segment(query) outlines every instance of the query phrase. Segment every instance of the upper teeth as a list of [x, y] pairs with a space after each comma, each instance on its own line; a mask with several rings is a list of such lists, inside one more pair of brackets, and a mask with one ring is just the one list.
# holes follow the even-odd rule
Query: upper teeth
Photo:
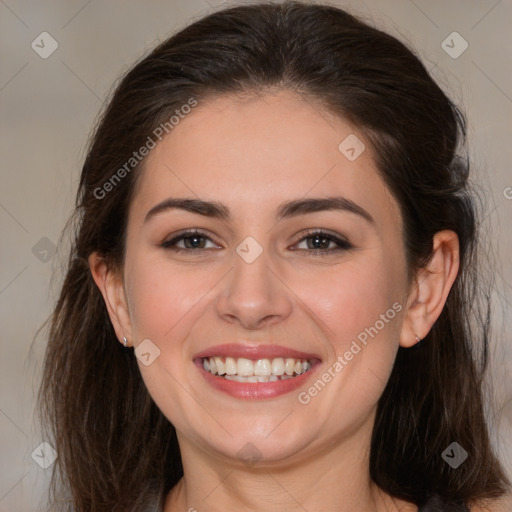
[[225, 375], [225, 378], [234, 377], [255, 377], [248, 382], [265, 382], [278, 380], [277, 377], [286, 378], [301, 374], [309, 370], [312, 367], [310, 361], [303, 359], [288, 358], [260, 359], [254, 361], [246, 358], [238, 358], [228, 357], [224, 358], [217, 356], [203, 359], [203, 368], [214, 375]]

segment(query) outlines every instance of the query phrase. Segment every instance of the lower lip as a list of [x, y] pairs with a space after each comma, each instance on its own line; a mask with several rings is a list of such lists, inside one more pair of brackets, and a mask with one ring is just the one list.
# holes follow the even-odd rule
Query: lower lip
[[313, 363], [311, 369], [304, 373], [293, 378], [264, 383], [242, 383], [226, 379], [223, 377], [215, 376], [204, 369], [202, 359], [198, 359], [196, 365], [207, 382], [214, 388], [236, 398], [247, 399], [259, 399], [274, 398], [285, 394], [295, 390], [305, 384], [318, 365], [317, 361]]

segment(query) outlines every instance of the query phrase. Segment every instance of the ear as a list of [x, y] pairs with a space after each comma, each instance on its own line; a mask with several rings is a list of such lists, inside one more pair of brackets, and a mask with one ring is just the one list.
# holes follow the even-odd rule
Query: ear
[[459, 241], [456, 233], [449, 230], [437, 232], [433, 239], [433, 254], [426, 267], [419, 270], [416, 275], [409, 298], [400, 335], [400, 346], [409, 347], [417, 343], [416, 336], [422, 339], [426, 336], [440, 315], [459, 270]]
[[96, 284], [102, 293], [107, 309], [110, 318], [117, 336], [121, 343], [123, 343], [123, 337], [127, 337], [127, 346], [133, 343], [132, 329], [130, 319], [128, 305], [124, 288], [122, 276], [116, 271], [109, 268], [104, 258], [95, 252], [90, 255], [88, 260], [91, 273]]

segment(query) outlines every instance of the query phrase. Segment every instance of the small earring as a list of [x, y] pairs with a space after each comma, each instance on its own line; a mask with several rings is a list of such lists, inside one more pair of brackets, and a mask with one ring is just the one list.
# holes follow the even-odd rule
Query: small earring
[[415, 339], [416, 343], [410, 346], [408, 350], [411, 350], [416, 351], [414, 350], [420, 349], [421, 343], [421, 339], [416, 335], [415, 334]]
[[125, 337], [123, 337], [123, 344], [126, 349], [127, 346], [127, 338]]

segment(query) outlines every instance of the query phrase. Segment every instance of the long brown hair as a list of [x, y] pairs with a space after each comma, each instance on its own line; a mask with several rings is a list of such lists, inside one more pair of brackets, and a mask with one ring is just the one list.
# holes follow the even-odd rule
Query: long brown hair
[[[415, 54], [397, 39], [332, 6], [287, 1], [281, 5], [262, 3], [225, 9], [202, 18], [165, 41], [134, 66], [120, 82], [95, 129], [82, 170], [71, 231], [73, 243], [60, 296], [52, 315], [40, 397], [41, 418], [58, 452], [51, 491], [54, 509], [82, 512], [160, 510], [167, 493], [183, 475], [175, 429], [152, 401], [141, 377], [133, 351], [124, 349], [116, 338], [101, 294], [93, 281], [87, 257], [96, 250], [116, 269], [123, 266], [127, 211], [143, 161], [126, 167], [133, 155], [165, 123], [192, 98], [199, 103], [215, 95], [261, 91], [270, 87], [287, 89], [320, 102], [331, 112], [343, 116], [362, 131], [371, 145], [379, 171], [399, 204], [405, 227], [404, 243], [410, 273], [425, 265], [431, 255], [433, 234], [444, 229], [455, 230], [460, 241], [460, 270], [442, 314], [418, 350], [399, 349], [392, 373], [379, 403], [370, 454], [371, 477], [385, 492], [420, 505], [435, 492], [452, 504], [502, 496], [509, 483], [492, 450], [483, 411], [482, 380], [487, 361], [489, 319], [488, 292], [478, 284], [477, 235], [478, 208], [468, 185], [469, 161], [461, 153], [465, 136], [464, 116], [431, 77]], [[454, 440], [469, 452], [469, 459], [454, 471], [440, 455]]]

